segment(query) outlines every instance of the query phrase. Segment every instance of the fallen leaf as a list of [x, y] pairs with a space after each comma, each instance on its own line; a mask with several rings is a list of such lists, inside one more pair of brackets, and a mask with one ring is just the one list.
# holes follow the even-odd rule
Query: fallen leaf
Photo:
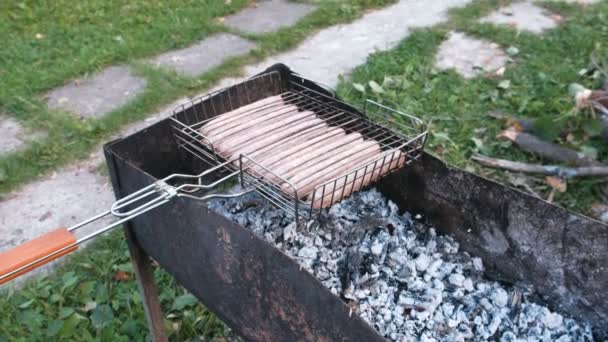
[[564, 17], [562, 15], [556, 14], [554, 14], [549, 17], [555, 21], [555, 22], [560, 23], [564, 21]]
[[128, 273], [124, 271], [120, 270], [115, 273], [114, 278], [117, 281], [126, 281], [130, 280], [131, 277], [129, 273]]
[[23, 303], [19, 305], [20, 310], [21, 309], [25, 309], [29, 307], [34, 301], [34, 299], [30, 299], [30, 300]]
[[591, 216], [605, 223], [608, 223], [608, 206], [607, 204], [599, 203], [595, 203], [591, 205]]
[[498, 83], [497, 87], [500, 89], [506, 90], [510, 88], [511, 82], [510, 80], [502, 80], [502, 81]]
[[510, 46], [506, 51], [510, 56], [514, 56], [518, 54], [519, 53], [519, 49], [513, 46]]
[[60, 104], [62, 104], [68, 101], [68, 98], [66, 97], [63, 97], [59, 98], [57, 102]]
[[516, 131], [517, 132], [522, 132], [523, 130], [523, 128], [520, 121], [514, 118], [508, 118], [506, 122], [507, 127], [508, 127], [512, 130]]
[[35, 38], [39, 40], [44, 38], [44, 35], [40, 33], [36, 33], [35, 36]]
[[503, 76], [506, 70], [505, 66], [501, 67], [494, 72], [495, 75], [501, 77]]
[[359, 83], [353, 83], [353, 87], [358, 91], [362, 93], [365, 93], [365, 86]]
[[511, 141], [515, 141], [519, 133], [515, 128], [511, 127], [505, 130], [504, 130], [497, 135], [497, 138], [502, 139], [506, 139]]
[[193, 295], [189, 294], [185, 294], [175, 298], [174, 302], [172, 306], [172, 310], [180, 311], [187, 307], [193, 306], [199, 301]]
[[232, 2], [232, 0], [224, 0], [224, 2], [226, 5], [230, 5]]
[[545, 182], [554, 189], [562, 193], [566, 191], [567, 189], [567, 182], [564, 180], [560, 178], [553, 176], [546, 176], [545, 178]]
[[597, 159], [598, 157], [598, 150], [594, 147], [585, 145], [580, 148], [581, 153], [588, 157], [592, 159]]
[[374, 93], [378, 93], [379, 94], [384, 93], [384, 90], [379, 84], [372, 80], [373, 81], [369, 81], [369, 83], [368, 83], [371, 89]]

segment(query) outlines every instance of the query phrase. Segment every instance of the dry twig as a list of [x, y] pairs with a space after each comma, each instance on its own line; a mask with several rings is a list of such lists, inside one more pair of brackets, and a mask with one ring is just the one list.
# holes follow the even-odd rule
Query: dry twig
[[599, 166], [601, 164], [592, 158], [576, 151], [550, 142], [545, 141], [531, 134], [518, 132], [512, 128], [501, 133], [498, 137], [507, 139], [515, 143], [519, 148], [523, 150], [553, 161], [566, 163], [570, 165], [579, 166]]
[[482, 165], [493, 168], [532, 174], [537, 174], [549, 176], [557, 176], [563, 178], [588, 177], [608, 177], [608, 166], [594, 166], [572, 167], [565, 167], [554, 165], [543, 165], [520, 162], [513, 161], [488, 157], [478, 154], [472, 155], [472, 160], [477, 162]]

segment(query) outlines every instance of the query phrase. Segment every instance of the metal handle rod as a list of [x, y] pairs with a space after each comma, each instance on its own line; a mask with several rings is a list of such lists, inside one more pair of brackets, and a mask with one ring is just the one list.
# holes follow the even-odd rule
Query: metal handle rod
[[[0, 283], [5, 279], [7, 279], [16, 274], [33, 267], [64, 252], [73, 248], [78, 245], [110, 230], [121, 224], [126, 222], [137, 216], [168, 202], [170, 200], [166, 200], [149, 207], [148, 207], [140, 212], [112, 223], [95, 232], [89, 234], [77, 240], [73, 243], [35, 260], [16, 269], [1, 276], [0, 277]], [[68, 228], [68, 231], [72, 231], [77, 229], [96, 220], [100, 219], [110, 214], [110, 210], [100, 214]]]
[[[89, 224], [110, 215], [120, 219], [107, 225], [100, 229], [74, 241], [73, 243], [68, 244], [0, 276], [0, 284], [6, 279], [10, 279], [14, 276], [20, 274], [73, 250], [76, 246], [110, 230], [134, 218], [171, 201], [175, 197], [186, 197], [201, 200], [218, 197], [225, 198], [236, 197], [253, 191], [253, 189], [233, 194], [213, 194], [201, 196], [194, 196], [189, 194], [198, 190], [212, 188], [238, 174], [238, 171], [209, 184], [202, 184], [201, 178], [225, 166], [230, 161], [207, 170], [197, 175], [174, 174], [167, 177], [141, 189], [117, 201], [112, 205], [110, 210], [105, 211], [67, 228], [67, 232], [72, 232]], [[167, 181], [176, 178], [197, 179], [197, 184], [185, 184], [175, 187], [168, 184]], [[133, 209], [122, 213], [120, 210], [130, 205], [154, 195], [156, 196]], [[186, 193], [180, 193], [182, 191]]]

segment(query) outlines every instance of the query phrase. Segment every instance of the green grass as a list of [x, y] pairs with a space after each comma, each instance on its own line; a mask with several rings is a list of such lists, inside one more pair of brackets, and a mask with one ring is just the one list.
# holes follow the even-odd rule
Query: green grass
[[[3, 291], [0, 303], [0, 341], [46, 341], [50, 340], [79, 341], [145, 341], [150, 339], [144, 315], [142, 301], [134, 278], [132, 266], [121, 230], [107, 236], [101, 237], [84, 251], [77, 253], [52, 276], [27, 283], [24, 288], [17, 291]], [[225, 330], [223, 323], [210, 313], [190, 294], [176, 284], [172, 277], [156, 266], [154, 273], [161, 303], [165, 317], [165, 330], [171, 340], [181, 341], [198, 337], [204, 340], [223, 335]]]
[[[589, 8], [561, 5], [552, 7], [568, 18], [563, 25], [540, 36], [501, 27], [478, 23], [476, 19], [496, 5], [496, 1], [478, 1], [465, 8], [453, 11], [449, 24], [415, 32], [394, 50], [375, 54], [363, 65], [354, 70], [351, 80], [340, 83], [339, 94], [351, 102], [360, 103], [367, 97], [386, 103], [431, 122], [428, 150], [453, 164], [498, 180], [507, 180], [506, 174], [481, 168], [469, 160], [473, 152], [500, 158], [532, 162], [551, 163], [524, 152], [509, 143], [495, 138], [502, 128], [502, 122], [485, 115], [490, 110], [503, 110], [516, 116], [536, 119], [547, 126], [557, 125], [573, 132], [570, 141], [556, 140], [565, 145], [580, 151], [584, 146], [597, 148], [599, 161], [608, 162], [608, 146], [597, 137], [592, 137], [584, 125], [593, 119], [583, 114], [573, 114], [574, 103], [568, 92], [569, 83], [576, 82], [591, 86], [597, 85], [597, 80], [579, 76], [579, 70], [588, 67], [591, 54], [599, 50], [606, 52], [604, 44], [608, 41], [608, 29], [605, 24], [608, 3], [602, 3]], [[438, 71], [433, 66], [434, 54], [450, 29], [455, 29], [473, 36], [496, 42], [506, 49], [514, 45], [519, 51], [502, 78], [480, 77], [466, 81], [454, 71]], [[557, 203], [576, 211], [587, 213], [591, 203], [599, 200], [598, 187], [600, 179], [569, 181], [569, 190], [565, 193], [558, 193], [555, 199]], [[371, 80], [385, 85], [384, 93], [375, 95], [367, 85], [365, 95], [353, 87], [354, 82], [366, 86]], [[541, 180], [531, 180], [531, 184], [546, 198], [549, 190]], [[501, 89], [498, 84], [503, 80], [511, 80], [508, 89]]]
[[[160, 3], [141, 2], [122, 4], [95, 1], [87, 4], [71, 5], [71, 1], [53, 2], [54, 15], [46, 15], [41, 4], [23, 4], [7, 2], [0, 4], [0, 38], [9, 45], [0, 52], [0, 70], [3, 80], [0, 84], [0, 111], [15, 117], [30, 128], [49, 132], [45, 139], [32, 143], [25, 149], [0, 158], [0, 195], [74, 160], [85, 157], [124, 125], [144, 118], [156, 109], [182, 96], [203, 91], [224, 77], [239, 75], [242, 66], [294, 46], [312, 32], [323, 27], [357, 18], [367, 9], [387, 5], [395, 0], [355, 0], [323, 1], [318, 4], [318, 9], [293, 26], [272, 33], [246, 36], [258, 43], [258, 47], [248, 55], [231, 59], [197, 78], [182, 77], [172, 72], [155, 69], [142, 65], [141, 58], [169, 49], [184, 46], [213, 32], [230, 30], [212, 19], [234, 11], [245, 4], [247, 0], [233, 0], [230, 6], [223, 5], [224, 1], [180, 2], [169, 7]], [[98, 120], [79, 120], [69, 113], [47, 109], [43, 99], [44, 92], [72, 78], [77, 78], [111, 64], [120, 63], [134, 65], [137, 72], [148, 79], [146, 91], [129, 104], [110, 113]], [[109, 39], [121, 35], [121, 42]], [[36, 39], [36, 33], [42, 33], [43, 39]]]
[[111, 64], [130, 63], [165, 50], [183, 46], [205, 37], [214, 32], [226, 30], [214, 19], [233, 12], [248, 4], [247, 0], [234, 0], [227, 6], [223, 0], [198, 1], [180, 0], [167, 3], [160, 1], [85, 1], [59, 0], [55, 1], [25, 1], [0, 3], [0, 39], [4, 43], [0, 53], [0, 111], [15, 117], [31, 129], [48, 132], [48, 137], [15, 154], [0, 158], [0, 192], [4, 192], [53, 168], [79, 157], [87, 155], [91, 148], [123, 124], [135, 120], [176, 94], [176, 89], [180, 84], [170, 77], [149, 73], [149, 84], [147, 92], [128, 106], [99, 121], [81, 121], [64, 112], [48, 110], [42, 96], [48, 90], [61, 85], [67, 80], [82, 77]]

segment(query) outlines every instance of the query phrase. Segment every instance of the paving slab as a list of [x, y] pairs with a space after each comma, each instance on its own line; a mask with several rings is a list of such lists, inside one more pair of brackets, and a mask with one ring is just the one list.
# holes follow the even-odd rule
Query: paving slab
[[29, 142], [42, 138], [46, 134], [42, 132], [29, 132], [15, 119], [5, 115], [0, 114], [0, 155], [12, 153], [17, 151], [24, 147]]
[[145, 90], [146, 82], [145, 78], [134, 75], [127, 66], [111, 66], [98, 73], [81, 80], [75, 80], [70, 82], [64, 86], [53, 90], [46, 94], [47, 103], [50, 108], [66, 110], [85, 118], [98, 118], [126, 104]]
[[470, 37], [460, 32], [450, 32], [449, 37], [440, 45], [435, 62], [435, 66], [439, 69], [443, 70], [454, 69], [465, 78], [472, 78], [483, 74], [492, 73], [505, 66], [509, 59], [505, 52], [500, 49], [498, 44]]
[[[299, 73], [313, 80], [333, 86], [337, 85], [339, 75], [347, 75], [353, 68], [364, 63], [369, 54], [378, 51], [391, 49], [408, 36], [414, 28], [429, 27], [447, 20], [447, 14], [450, 9], [467, 5], [472, 0], [451, 0], [435, 1], [401, 0], [395, 4], [366, 14], [362, 18], [347, 24], [333, 26], [320, 31], [306, 39], [298, 46], [292, 50], [270, 57], [259, 63], [245, 68], [245, 76], [249, 77], [258, 73], [274, 63], [284, 63]], [[227, 86], [239, 82], [239, 78], [225, 79], [219, 84], [217, 88]]]
[[275, 31], [281, 28], [292, 26], [303, 17], [312, 12], [316, 7], [315, 5], [302, 3], [291, 2], [283, 0], [267, 0], [255, 2], [253, 6], [246, 8], [235, 14], [225, 18], [224, 24], [230, 27], [243, 31], [260, 34]]
[[545, 30], [554, 28], [558, 26], [559, 22], [555, 16], [549, 11], [530, 2], [517, 2], [500, 8], [481, 19], [481, 22], [490, 23], [500, 25], [507, 25], [515, 28], [521, 31], [527, 31], [538, 34], [542, 33]]
[[231, 34], [221, 33], [209, 37], [189, 47], [183, 49], [167, 52], [153, 58], [149, 61], [153, 65], [172, 69], [184, 75], [192, 77], [196, 77], [209, 70], [219, 65], [228, 58], [246, 54], [256, 46], [253, 42]]

